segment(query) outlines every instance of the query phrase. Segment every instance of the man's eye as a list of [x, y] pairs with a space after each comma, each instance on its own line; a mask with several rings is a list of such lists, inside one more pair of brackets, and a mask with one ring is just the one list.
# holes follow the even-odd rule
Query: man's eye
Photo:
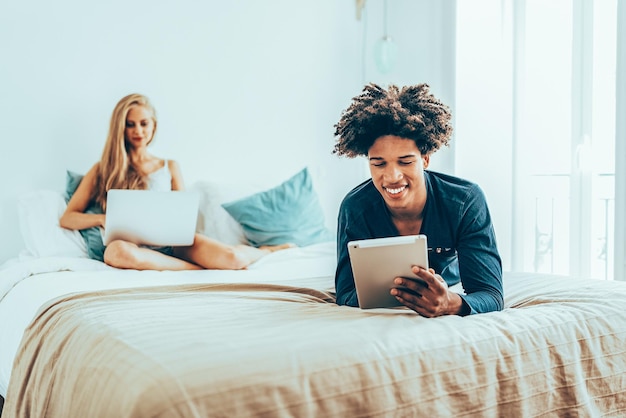
[[383, 163], [372, 163], [372, 166], [377, 167], [384, 167], [385, 165], [384, 161]]
[[402, 165], [410, 165], [414, 163], [414, 161], [400, 161], [399, 163]]

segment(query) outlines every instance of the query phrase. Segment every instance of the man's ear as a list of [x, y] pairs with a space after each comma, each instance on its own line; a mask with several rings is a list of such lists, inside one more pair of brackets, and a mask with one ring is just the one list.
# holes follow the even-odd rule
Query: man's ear
[[430, 155], [428, 154], [422, 156], [423, 166], [424, 169], [428, 168], [429, 163], [430, 159]]

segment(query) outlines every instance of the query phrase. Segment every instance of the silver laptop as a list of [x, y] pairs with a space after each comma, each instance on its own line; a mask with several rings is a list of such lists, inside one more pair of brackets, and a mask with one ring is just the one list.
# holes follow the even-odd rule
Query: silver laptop
[[103, 234], [103, 244], [108, 245], [112, 240], [120, 239], [138, 244], [158, 246], [187, 246], [193, 243], [198, 214], [199, 196], [197, 192], [177, 191], [121, 190], [114, 189], [107, 192], [107, 205], [105, 226]]
[[360, 308], [382, 308], [402, 306], [390, 292], [391, 288], [398, 286], [392, 282], [397, 277], [416, 277], [411, 270], [413, 264], [428, 269], [428, 259], [427, 240], [425, 235], [412, 235], [410, 236], [403, 236], [352, 241], [348, 243], [348, 248], [358, 300]]

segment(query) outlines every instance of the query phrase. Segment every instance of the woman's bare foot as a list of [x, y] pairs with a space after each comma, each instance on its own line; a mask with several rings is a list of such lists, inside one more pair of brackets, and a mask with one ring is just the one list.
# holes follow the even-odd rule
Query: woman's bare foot
[[267, 245], [258, 247], [259, 249], [268, 251], [270, 253], [290, 248], [294, 248], [298, 246], [292, 243], [286, 243], [284, 244], [276, 245], [270, 246], [272, 245]]

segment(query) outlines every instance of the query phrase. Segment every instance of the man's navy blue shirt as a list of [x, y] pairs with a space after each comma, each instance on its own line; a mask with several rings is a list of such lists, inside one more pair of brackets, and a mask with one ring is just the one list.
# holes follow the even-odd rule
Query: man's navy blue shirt
[[[420, 234], [427, 235], [429, 266], [442, 276], [449, 286], [461, 282], [466, 295], [461, 296], [470, 309], [471, 314], [501, 310], [503, 306], [502, 271], [501, 259], [497, 249], [495, 234], [485, 197], [478, 185], [457, 177], [424, 170], [427, 195]], [[337, 248], [338, 259], [335, 280], [337, 303], [341, 305], [358, 306], [358, 302], [348, 253], [347, 242], [354, 240], [387, 237], [400, 235], [383, 198], [370, 179], [351, 190], [342, 201], [338, 217]]]

